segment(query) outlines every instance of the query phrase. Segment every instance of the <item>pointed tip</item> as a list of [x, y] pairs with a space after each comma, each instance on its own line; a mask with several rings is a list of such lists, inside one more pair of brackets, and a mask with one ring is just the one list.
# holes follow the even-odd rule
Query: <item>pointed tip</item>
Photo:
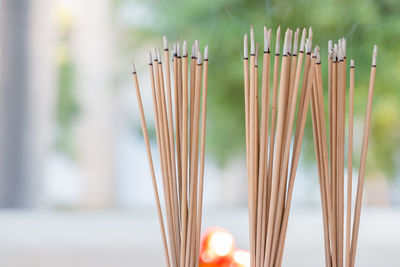
[[275, 54], [278, 55], [280, 54], [280, 38], [281, 26], [279, 26], [277, 30], [276, 39]]
[[181, 57], [181, 45], [179, 41], [178, 40], [176, 47], [177, 53], [177, 57]]
[[272, 29], [269, 29], [268, 32], [268, 48], [270, 52], [271, 49], [271, 43]]
[[162, 52], [158, 51], [158, 59], [159, 63], [162, 63], [162, 60], [161, 53]]
[[191, 55], [192, 58], [196, 58], [196, 52], [195, 45], [193, 42], [192, 46]]
[[248, 57], [248, 36], [246, 32], [244, 35], [244, 58], [247, 59]]
[[354, 59], [351, 59], [350, 63], [350, 67], [353, 68], [355, 67], [355, 64]]
[[377, 56], [378, 46], [376, 45], [374, 45], [373, 52], [372, 61], [372, 65], [375, 66], [376, 66], [377, 60]]
[[133, 74], [137, 73], [136, 72], [136, 70], [135, 65], [133, 61], [131, 61], [132, 71]]
[[255, 43], [254, 30], [252, 25], [250, 25], [250, 51], [251, 55], [254, 55], [255, 53]]
[[293, 55], [297, 55], [298, 51], [298, 41], [299, 33], [299, 29], [298, 27], [294, 35], [293, 50]]
[[166, 36], [164, 34], [163, 38], [164, 50], [168, 50], [168, 41]]
[[267, 26], [264, 26], [264, 52], [269, 52], [268, 39], [268, 31]]
[[303, 52], [304, 53], [305, 48], [306, 32], [306, 28], [304, 28], [302, 32], [301, 40], [300, 45], [300, 52]]
[[206, 45], [204, 49], [204, 60], [208, 60], [208, 45]]
[[185, 39], [183, 42], [183, 55], [185, 58], [188, 54], [187, 42]]
[[312, 28], [310, 25], [309, 30], [309, 36], [308, 37], [312, 43], [312, 41], [313, 33]]
[[153, 61], [151, 52], [149, 52], [149, 64], [152, 64]]
[[198, 51], [197, 56], [197, 64], [200, 65], [202, 64], [202, 56], [200, 51]]
[[197, 52], [199, 51], [199, 43], [198, 39], [195, 39], [195, 43], [194, 41], [195, 45], [195, 48], [196, 54], [197, 56]]

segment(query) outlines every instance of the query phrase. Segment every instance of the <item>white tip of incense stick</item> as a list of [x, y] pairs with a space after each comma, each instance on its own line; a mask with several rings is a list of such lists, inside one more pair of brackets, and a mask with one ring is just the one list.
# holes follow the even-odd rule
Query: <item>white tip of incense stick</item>
[[162, 52], [158, 51], [158, 60], [161, 64], [162, 62], [162, 60], [161, 53]]
[[206, 45], [204, 49], [204, 60], [208, 60], [208, 45]]
[[250, 25], [250, 43], [251, 47], [250, 50], [250, 54], [253, 55], [255, 54], [255, 43], [254, 30], [252, 25]]
[[320, 47], [317, 45], [314, 50], [314, 54], [316, 57], [316, 63], [321, 63], [320, 54]]
[[150, 51], [149, 53], [149, 64], [152, 64], [153, 59], [152, 61], [152, 55]]
[[306, 53], [311, 53], [312, 51], [312, 44], [310, 40], [310, 39], [307, 38], [306, 41]]
[[287, 48], [288, 46], [288, 53], [291, 54], [292, 52], [292, 46], [293, 36], [293, 32], [290, 28], [289, 31], [288, 44]]
[[157, 50], [158, 49], [154, 48], [154, 61], [158, 61], [158, 55]]
[[165, 35], [163, 36], [164, 50], [168, 50], [168, 41], [166, 36]]
[[264, 26], [264, 52], [268, 52], [269, 51], [268, 42], [268, 30], [266, 26]]
[[308, 37], [312, 43], [313, 32], [312, 29], [311, 25], [309, 29], [309, 33]]
[[298, 51], [298, 43], [299, 31], [300, 31], [298, 27], [294, 35], [293, 53], [293, 55], [297, 55]]
[[199, 49], [199, 41], [196, 39], [194, 43], [195, 43], [195, 55], [198, 55]]
[[346, 53], [347, 55], [346, 48], [346, 40], [343, 36], [342, 41], [342, 46], [343, 54], [343, 58], [346, 58]]
[[304, 52], [305, 48], [306, 31], [306, 28], [304, 28], [302, 32], [302, 35], [300, 45], [300, 52]]
[[177, 56], [180, 57], [181, 57], [181, 46], [179, 41], [177, 44]]
[[287, 55], [289, 48], [288, 49], [289, 37], [289, 29], [287, 29], [285, 33], [283, 48], [283, 52], [282, 53], [283, 55]]
[[187, 57], [186, 56], [188, 55], [187, 42], [185, 39], [183, 42], [183, 56]]
[[244, 58], [247, 59], [248, 59], [248, 35], [246, 34], [244, 34]]
[[279, 26], [277, 30], [276, 39], [276, 41], [275, 54], [279, 55], [280, 53], [280, 38], [281, 30], [281, 26]]
[[137, 73], [136, 72], [136, 70], [135, 65], [133, 61], [131, 61], [132, 71], [133, 74]]
[[333, 52], [332, 54], [333, 58], [333, 62], [336, 62], [337, 61], [338, 53], [338, 48], [337, 44], [334, 44]]
[[255, 66], [258, 66], [258, 56], [259, 48], [259, 44], [257, 41], [256, 45], [255, 60]]
[[374, 45], [372, 60], [372, 66], [376, 66], [377, 60], [377, 54], [378, 46], [376, 45]]
[[174, 43], [173, 46], [173, 56], [176, 57], [177, 55], [176, 43]]
[[268, 46], [269, 52], [271, 49], [271, 41], [272, 33], [272, 29], [269, 29], [268, 32]]
[[351, 59], [350, 63], [350, 67], [353, 68], [355, 67], [355, 64], [353, 59]]
[[333, 49], [333, 44], [332, 40], [329, 40], [328, 43], [328, 50], [330, 53]]
[[197, 54], [197, 64], [200, 65], [202, 64], [202, 56], [200, 50]]
[[195, 44], [192, 44], [191, 57], [194, 58], [196, 57]]

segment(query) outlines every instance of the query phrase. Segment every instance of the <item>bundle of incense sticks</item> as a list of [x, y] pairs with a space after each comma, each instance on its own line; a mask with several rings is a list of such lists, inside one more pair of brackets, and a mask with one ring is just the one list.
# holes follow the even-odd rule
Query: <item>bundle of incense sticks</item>
[[[270, 101], [271, 68], [270, 64], [271, 38], [271, 29], [264, 28], [264, 49], [261, 76], [261, 101], [259, 100], [258, 67], [258, 46], [255, 42], [253, 26], [250, 26], [250, 61], [248, 57], [248, 36], [244, 34], [244, 86], [246, 133], [246, 143], [250, 242], [251, 266], [281, 266], [293, 190], [302, 142], [310, 97], [315, 74], [316, 64], [319, 53], [317, 48], [312, 56], [312, 29], [310, 28], [306, 39], [306, 29], [303, 29], [299, 48], [299, 40], [300, 30], [287, 29], [284, 38], [282, 55], [280, 51], [280, 26], [277, 30], [274, 61], [272, 72], [272, 97]], [[296, 115], [296, 107], [298, 98], [300, 98]], [[295, 116], [298, 118], [294, 127]], [[293, 129], [295, 127], [293, 140], [292, 141]], [[279, 63], [281, 65], [279, 76]]]
[[377, 46], [374, 46], [367, 104], [361, 154], [361, 158], [353, 224], [351, 228], [352, 202], [352, 169], [353, 147], [353, 112], [355, 68], [354, 59], [350, 63], [348, 129], [348, 152], [347, 175], [347, 191], [346, 214], [345, 213], [345, 183], [344, 179], [345, 167], [345, 113], [347, 77], [346, 72], [346, 40], [342, 38], [334, 46], [330, 40], [328, 44], [329, 53], [328, 66], [329, 123], [329, 152], [326, 130], [323, 91], [323, 82], [320, 59], [318, 59], [315, 71], [315, 77], [313, 81], [311, 107], [315, 151], [318, 168], [323, 216], [326, 266], [354, 266], [359, 228], [367, 152], [370, 125], [376, 66]]
[[167, 266], [198, 266], [202, 212], [205, 150], [206, 117], [208, 70], [208, 45], [204, 50], [204, 61], [197, 40], [193, 43], [190, 63], [188, 57], [187, 41], [183, 42], [182, 57], [181, 53], [181, 44], [178, 42], [173, 45], [172, 70], [171, 74], [170, 57], [167, 39], [164, 35], [164, 56], [162, 60], [161, 52], [155, 49], [153, 56], [150, 52], [149, 68], [154, 110], [154, 118], [160, 163], [162, 186], [164, 198], [166, 219], [166, 228], [165, 226], [162, 212], [148, 134], [136, 71], [133, 63], [133, 78], [136, 91], [143, 134], [146, 146], [162, 237]]

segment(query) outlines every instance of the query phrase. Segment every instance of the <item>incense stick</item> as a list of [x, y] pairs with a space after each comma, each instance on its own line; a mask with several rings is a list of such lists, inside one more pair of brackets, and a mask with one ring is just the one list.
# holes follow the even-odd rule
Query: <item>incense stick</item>
[[[272, 88], [272, 100], [269, 106], [269, 102], [271, 29], [264, 28], [264, 48], [261, 93], [261, 104], [258, 100], [258, 85], [257, 81], [258, 73], [257, 54], [253, 28], [250, 25], [250, 65], [248, 61], [247, 34], [244, 38], [244, 84], [246, 131], [246, 157], [248, 172], [248, 189], [250, 252], [251, 266], [281, 266], [283, 250], [293, 185], [306, 121], [308, 101], [311, 93], [311, 87], [314, 71], [310, 71], [312, 66], [315, 66], [315, 59], [311, 64], [311, 57], [307, 57], [309, 61], [306, 65], [305, 75], [303, 79], [302, 88], [303, 101], [300, 102], [298, 120], [296, 126], [296, 141], [293, 148], [292, 163], [289, 170], [289, 160], [292, 131], [295, 119], [298, 91], [302, 73], [305, 44], [305, 30], [300, 43], [300, 56], [297, 55], [298, 46], [299, 30], [294, 32], [290, 29], [286, 29], [281, 58], [280, 53], [280, 26], [277, 30]], [[311, 41], [307, 41], [307, 52], [311, 55]], [[258, 112], [261, 108], [260, 119]], [[279, 65], [281, 69], [279, 76]]]
[[[347, 178], [347, 192], [346, 213], [344, 212], [345, 200], [344, 192], [345, 187], [344, 178], [345, 130], [345, 119], [346, 87], [347, 83], [346, 72], [346, 41], [343, 37], [337, 44], [328, 43], [329, 54], [328, 63], [328, 80], [330, 140], [330, 151], [328, 156], [324, 109], [321, 67], [317, 66], [316, 80], [314, 84], [312, 114], [314, 141], [320, 184], [324, 232], [326, 266], [340, 266], [353, 267], [354, 265], [358, 236], [365, 171], [367, 149], [371, 116], [372, 102], [376, 65], [376, 45], [374, 49], [369, 91], [365, 120], [359, 177], [353, 224], [353, 229], [351, 229], [352, 179], [353, 133], [354, 83], [354, 61], [351, 59], [350, 70], [349, 109], [349, 120]], [[330, 169], [328, 173], [328, 164]]]
[[[140, 96], [139, 88], [135, 69], [133, 76], [137, 94], [138, 104], [150, 167], [163, 242], [166, 259], [166, 266], [197, 266], [200, 246], [200, 237], [202, 216], [205, 155], [206, 115], [208, 76], [208, 46], [205, 50], [204, 69], [200, 52], [192, 58], [192, 68], [188, 69], [188, 59], [187, 42], [183, 41], [183, 57], [181, 57], [180, 42], [174, 44], [172, 59], [172, 74], [170, 68], [171, 61], [167, 39], [164, 35], [163, 41], [164, 47], [163, 59], [164, 65], [161, 56], [161, 52], [155, 49], [153, 62], [150, 54], [149, 70], [153, 99], [153, 103], [157, 144], [160, 160], [162, 186], [164, 198], [166, 219], [164, 224], [161, 205], [159, 199], [153, 162], [151, 157], [150, 142], [147, 132], [142, 102]], [[196, 40], [193, 49], [193, 53], [200, 49]], [[194, 75], [189, 76], [189, 73], [194, 71]], [[192, 87], [189, 87], [189, 77]]]

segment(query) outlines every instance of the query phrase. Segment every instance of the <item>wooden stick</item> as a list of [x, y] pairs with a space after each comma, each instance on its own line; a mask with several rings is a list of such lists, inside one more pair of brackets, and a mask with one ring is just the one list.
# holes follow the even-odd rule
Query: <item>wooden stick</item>
[[188, 177], [188, 60], [187, 45], [184, 41], [183, 51], [182, 66], [183, 64], [182, 73], [182, 152], [181, 156], [182, 166], [182, 196], [181, 217], [182, 221], [181, 226], [181, 236], [180, 259], [180, 267], [185, 265], [187, 233], [188, 218], [187, 190], [188, 184], [187, 185]]
[[257, 216], [256, 255], [256, 266], [261, 266], [261, 259], [263, 259], [262, 255], [263, 247], [262, 245], [265, 238], [265, 230], [263, 234], [261, 230], [265, 229], [264, 224], [265, 226], [264, 200], [266, 200], [266, 194], [265, 189], [266, 179], [265, 174], [267, 157], [268, 127], [269, 88], [268, 84], [270, 54], [269, 49], [268, 42], [268, 31], [266, 25], [264, 28], [264, 47], [263, 60], [262, 79], [262, 83], [261, 114], [260, 137], [259, 159], [258, 182]]
[[254, 188], [256, 173], [255, 163], [256, 157], [256, 131], [258, 131], [255, 126], [256, 125], [255, 102], [256, 99], [255, 94], [255, 55], [255, 51], [254, 30], [251, 24], [250, 29], [251, 44], [250, 63], [250, 88], [249, 110], [250, 112], [249, 116], [250, 120], [249, 128], [250, 136], [249, 141], [250, 147], [249, 151], [250, 155], [250, 179], [249, 183], [250, 191], [250, 202], [248, 203], [249, 207], [250, 223], [249, 227], [250, 231], [250, 246], [251, 262], [251, 266], [255, 266], [255, 216], [256, 216], [254, 207], [255, 205], [255, 200], [254, 200], [256, 193], [254, 192], [255, 188]]
[[[288, 56], [288, 51], [289, 31], [287, 30], [285, 34], [285, 38], [283, 51], [281, 71], [279, 89], [279, 93], [278, 114], [277, 119], [276, 146], [274, 151], [274, 155], [275, 163], [273, 164], [272, 179], [272, 186], [269, 215], [270, 221], [267, 228], [268, 233], [266, 243], [266, 254], [271, 255], [272, 251], [273, 242], [274, 237], [273, 233], [277, 230], [277, 206], [280, 192], [279, 188], [280, 180], [280, 171], [282, 151], [284, 115], [285, 103], [286, 96], [289, 77], [288, 68], [290, 63]], [[269, 266], [272, 266], [273, 262], [272, 261], [273, 259], [270, 255], [269, 259]]]
[[[279, 188], [277, 206], [277, 210], [275, 220], [275, 228], [273, 234], [273, 238], [271, 258], [271, 262], [274, 263], [277, 255], [277, 249], [283, 216], [283, 210], [285, 203], [286, 194], [287, 178], [287, 172], [286, 167], [288, 163], [291, 139], [292, 127], [291, 123], [294, 119], [294, 114], [295, 108], [291, 109], [293, 102], [289, 100], [290, 95], [294, 91], [290, 88], [291, 68], [291, 51], [292, 37], [293, 31], [289, 29], [287, 48], [288, 65], [287, 66], [287, 77], [284, 100], [283, 125], [282, 137], [280, 166], [279, 177]], [[290, 120], [289, 116], [293, 116], [293, 120]]]
[[155, 49], [156, 58], [154, 61], [155, 79], [156, 91], [157, 107], [160, 129], [161, 148], [162, 159], [164, 167], [164, 194], [166, 213], [167, 217], [168, 235], [169, 236], [168, 240], [171, 253], [171, 257], [172, 265], [175, 266], [176, 262], [176, 249], [174, 239], [175, 234], [174, 231], [173, 216], [170, 185], [170, 178], [169, 157], [167, 141], [168, 139], [166, 136], [168, 132], [165, 127], [166, 121], [163, 103], [162, 98], [163, 100], [162, 88], [160, 78], [160, 63], [161, 57], [159, 56], [159, 52]]
[[[270, 248], [271, 244], [267, 246], [269, 232], [268, 227], [272, 229], [273, 225], [269, 226], [271, 224], [273, 224], [273, 218], [270, 216], [272, 191], [272, 178], [274, 158], [275, 142], [276, 120], [277, 116], [276, 113], [276, 109], [278, 98], [279, 60], [280, 62], [280, 37], [281, 31], [279, 26], [277, 30], [276, 36], [275, 55], [274, 60], [273, 83], [272, 97], [271, 110], [271, 120], [269, 154], [268, 162], [267, 187], [268, 194], [267, 195], [267, 212], [266, 210], [267, 218], [267, 226], [266, 224], [267, 232], [266, 236], [267, 238], [265, 247], [264, 260], [264, 265], [268, 266], [269, 262], [270, 252]], [[272, 243], [272, 240], [268, 241]]]
[[[178, 198], [179, 210], [182, 204], [182, 177], [181, 156], [182, 149], [181, 148], [182, 132], [181, 128], [182, 122], [182, 79], [182, 61], [180, 55], [178, 58], [177, 49], [177, 44], [174, 44], [173, 49], [173, 62], [174, 82], [174, 86], [175, 92], [174, 90], [175, 112], [175, 121], [176, 145], [177, 169], [178, 191]], [[178, 221], [181, 223], [181, 220]], [[180, 46], [179, 41], [178, 44]]]
[[[308, 40], [306, 45], [307, 49], [306, 62], [305, 67], [304, 76], [303, 80], [307, 80], [302, 84], [302, 92], [304, 89], [304, 101], [300, 103], [304, 106], [299, 106], [299, 111], [301, 110], [303, 112], [299, 113], [298, 122], [296, 126], [297, 140], [294, 144], [292, 155], [292, 163], [290, 169], [290, 175], [287, 195], [287, 199], [285, 208], [282, 228], [282, 232], [279, 243], [278, 262], [278, 266], [280, 266], [282, 261], [284, 249], [285, 239], [287, 231], [287, 225], [291, 203], [292, 195], [297, 168], [299, 159], [300, 151], [304, 134], [304, 130], [307, 116], [308, 107], [310, 99], [312, 82], [314, 78], [316, 59], [311, 60], [310, 54], [311, 48], [311, 42]], [[303, 89], [303, 85], [305, 86]]]
[[346, 225], [346, 246], [345, 250], [346, 254], [345, 260], [346, 258], [345, 266], [350, 267], [350, 255], [351, 221], [351, 215], [352, 193], [352, 168], [353, 146], [353, 130], [354, 96], [354, 89], [355, 67], [354, 61], [355, 60], [351, 59], [350, 68], [350, 75], [349, 98], [349, 103], [348, 136], [348, 163], [347, 170], [348, 168], [347, 177], [347, 192]]
[[173, 163], [175, 161], [174, 157], [171, 151], [175, 147], [171, 145], [171, 129], [170, 120], [170, 116], [167, 110], [167, 99], [170, 100], [168, 94], [166, 99], [165, 92], [164, 79], [163, 66], [161, 56], [161, 52], [158, 52], [158, 69], [161, 97], [161, 102], [163, 114], [164, 121], [165, 141], [166, 148], [167, 154], [168, 170], [169, 174], [169, 195], [171, 199], [172, 218], [173, 234], [172, 238], [174, 239], [174, 245], [175, 259], [178, 260], [178, 252], [177, 250], [179, 230], [178, 220], [179, 216], [178, 213], [178, 209], [176, 181], [176, 175], [174, 175], [175, 171], [174, 172], [175, 166]]
[[344, 65], [343, 45], [342, 40], [339, 40], [339, 54], [338, 73], [337, 96], [337, 139], [338, 144], [337, 163], [338, 192], [338, 216], [337, 220], [338, 226], [337, 240], [338, 244], [338, 266], [343, 266], [343, 248], [344, 226], [344, 149], [345, 127], [345, 86], [343, 86], [344, 79], [344, 75], [343, 71]]
[[[198, 183], [197, 179], [198, 155], [198, 147], [199, 125], [200, 101], [200, 93], [202, 64], [202, 60], [200, 52], [198, 54], [196, 70], [195, 96], [194, 101], [194, 106], [193, 113], [194, 111], [193, 122], [191, 146], [192, 150], [191, 153], [190, 188], [190, 193], [189, 220], [188, 229], [187, 240], [194, 240], [195, 236], [196, 230], [195, 224], [196, 220], [195, 218], [197, 213], [197, 193]], [[188, 242], [186, 248], [186, 266], [193, 266], [194, 262], [194, 256], [193, 254], [195, 245], [191, 242]]]
[[355, 266], [355, 260], [360, 220], [361, 209], [363, 193], [364, 185], [365, 171], [367, 156], [368, 142], [370, 130], [371, 114], [375, 80], [376, 66], [377, 46], [375, 45], [374, 47], [370, 78], [369, 87], [368, 99], [365, 120], [362, 145], [360, 165], [358, 182], [354, 218], [352, 234], [351, 247], [351, 261], [350, 266]]
[[204, 172], [205, 150], [205, 145], [206, 123], [207, 101], [207, 96], [208, 74], [208, 46], [205, 46], [204, 56], [203, 71], [202, 109], [201, 124], [201, 130], [200, 153], [200, 162], [199, 185], [198, 210], [197, 220], [196, 249], [196, 256], [195, 258], [196, 262], [196, 266], [198, 266], [199, 250], [200, 241], [201, 225], [202, 216], [203, 196]]
[[154, 193], [157, 210], [160, 225], [160, 229], [163, 242], [164, 251], [166, 259], [167, 266], [170, 266], [169, 256], [166, 237], [164, 227], [164, 223], [162, 213], [157, 186], [155, 174], [152, 157], [151, 152], [150, 144], [148, 135], [143, 106], [136, 72], [134, 64], [132, 62], [133, 72], [133, 76], [139, 110], [141, 121], [142, 130], [145, 142], [148, 159], [152, 180], [153, 189]]
[[[332, 143], [331, 147], [332, 151], [331, 166], [331, 175], [332, 201], [333, 219], [334, 217], [333, 224], [333, 228], [334, 230], [332, 234], [334, 238], [335, 244], [335, 250], [338, 251], [337, 238], [337, 179], [337, 169], [336, 165], [337, 159], [337, 103], [337, 46], [335, 43], [333, 52], [332, 73]], [[335, 257], [336, 264], [338, 264], [337, 260]]]
[[[323, 164], [323, 160], [324, 156], [322, 147], [323, 147], [322, 131], [323, 131], [321, 123], [322, 121], [319, 110], [320, 110], [318, 98], [318, 88], [316, 74], [313, 83], [313, 89], [311, 103], [312, 103], [311, 108], [312, 119], [314, 139], [314, 144], [317, 163], [319, 175], [319, 179], [321, 199], [323, 219], [323, 223], [325, 247], [325, 254], [326, 266], [331, 266], [330, 255], [329, 230], [327, 201], [326, 196], [324, 180], [325, 178], [325, 169]], [[320, 59], [318, 55], [318, 47], [315, 47], [314, 55], [317, 59], [317, 65], [320, 65]]]
[[[324, 193], [324, 199], [326, 199], [327, 214], [328, 218], [329, 230], [330, 235], [332, 235], [333, 230], [332, 215], [331, 191], [329, 177], [329, 167], [326, 130], [323, 93], [322, 72], [321, 68], [321, 64], [316, 64], [316, 79], [318, 90], [317, 89], [318, 106], [320, 122], [319, 123], [321, 131], [322, 151], [322, 160], [323, 178], [322, 178]], [[332, 262], [332, 258], [336, 258], [336, 251], [333, 240], [332, 236], [327, 236], [329, 241], [328, 246], [330, 246], [331, 253], [328, 257], [329, 262], [328, 266], [332, 265], [337, 266], [335, 261]], [[317, 62], [320, 61], [320, 56], [318, 52], [317, 57]]]
[[[266, 163], [263, 170], [263, 189], [262, 208], [261, 235], [262, 239], [261, 243], [260, 260], [260, 266], [263, 266], [265, 255], [265, 251], [266, 231], [266, 227], [268, 219], [268, 199], [270, 194], [268, 186], [268, 163], [267, 165], [268, 159], [268, 140], [269, 118], [269, 104], [270, 102], [268, 98], [266, 105], [266, 135], [265, 140], [266, 144], [265, 156]], [[268, 50], [266, 61], [267, 66], [266, 83], [267, 87], [266, 92], [269, 99], [270, 85], [270, 58], [271, 36], [272, 31], [270, 28], [268, 31], [268, 41], [267, 46]]]

